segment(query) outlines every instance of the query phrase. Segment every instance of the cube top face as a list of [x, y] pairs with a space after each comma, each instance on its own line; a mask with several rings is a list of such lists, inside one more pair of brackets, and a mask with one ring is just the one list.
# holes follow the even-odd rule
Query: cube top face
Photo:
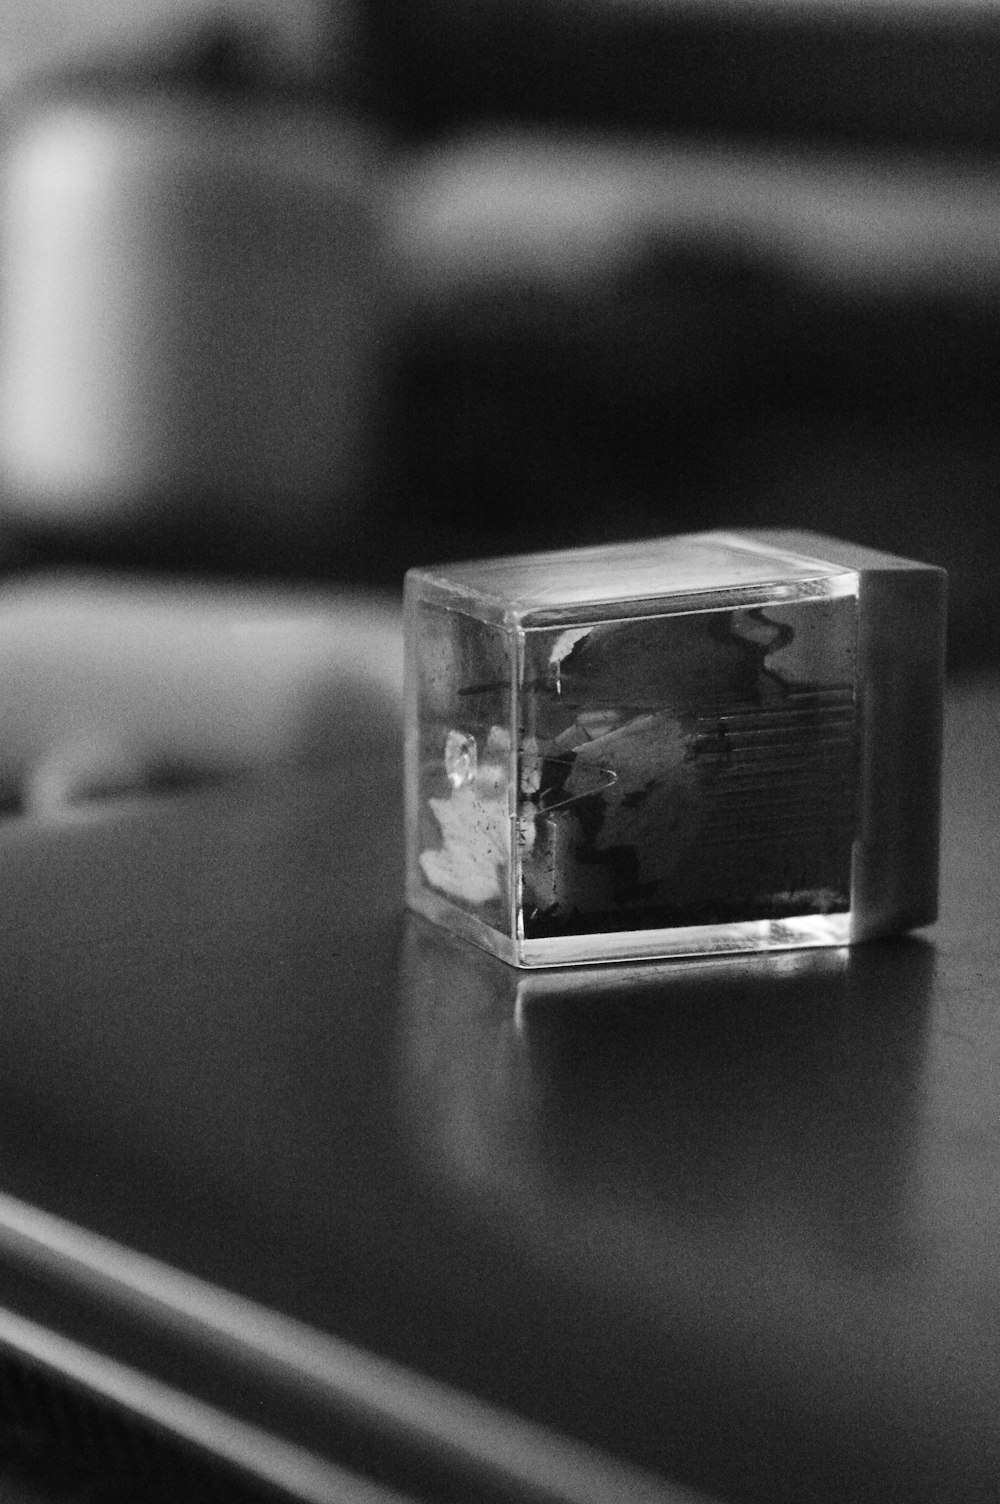
[[594, 620], [617, 615], [654, 614], [666, 603], [672, 612], [683, 610], [688, 601], [697, 608], [718, 591], [724, 600], [778, 598], [810, 586], [825, 594], [850, 589], [850, 568], [769, 548], [740, 537], [722, 534], [699, 534], [648, 540], [636, 543], [456, 564], [443, 570], [414, 571], [414, 582], [424, 599], [469, 612], [483, 621], [523, 628], [566, 620]]
[[[755, 537], [702, 536], [413, 572], [407, 577], [407, 902], [434, 920], [522, 967], [837, 944], [932, 918], [936, 857], [924, 838], [919, 865], [935, 871], [915, 881], [904, 816], [880, 811], [884, 796], [866, 791], [866, 779], [881, 783], [898, 757], [901, 733], [914, 751], [913, 729], [881, 690], [921, 633], [906, 633], [906, 611], [940, 616], [940, 573], [806, 538], [804, 549]], [[929, 682], [927, 705], [940, 698], [940, 630], [918, 642], [915, 675]], [[923, 775], [925, 815], [937, 825], [934, 748]], [[878, 864], [910, 864], [886, 884]], [[880, 671], [878, 632], [893, 640]], [[917, 729], [934, 743], [934, 725]]]

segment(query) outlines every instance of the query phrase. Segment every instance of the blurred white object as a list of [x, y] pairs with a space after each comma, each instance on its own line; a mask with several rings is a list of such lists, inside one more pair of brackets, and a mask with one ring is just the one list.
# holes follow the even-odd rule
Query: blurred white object
[[7, 588], [0, 601], [0, 795], [36, 813], [53, 814], [99, 796], [145, 789], [173, 781], [249, 773], [270, 767], [332, 763], [347, 757], [372, 757], [396, 747], [401, 735], [402, 647], [397, 606], [374, 596], [210, 588], [83, 577], [26, 582]]
[[87, 524], [185, 500], [249, 511], [310, 512], [356, 501], [365, 467], [382, 311], [379, 269], [380, 191], [374, 151], [367, 135], [316, 112], [153, 94], [145, 97], [36, 102], [10, 133], [0, 184], [0, 323], [0, 481], [7, 510], [32, 520]]

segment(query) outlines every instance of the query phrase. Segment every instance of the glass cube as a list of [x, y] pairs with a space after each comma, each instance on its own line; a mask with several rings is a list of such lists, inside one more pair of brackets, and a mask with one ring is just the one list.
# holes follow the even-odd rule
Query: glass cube
[[407, 900], [411, 907], [518, 966], [534, 966], [843, 944], [928, 923], [936, 914], [945, 576], [937, 569], [810, 534], [704, 534], [410, 571], [407, 577]]

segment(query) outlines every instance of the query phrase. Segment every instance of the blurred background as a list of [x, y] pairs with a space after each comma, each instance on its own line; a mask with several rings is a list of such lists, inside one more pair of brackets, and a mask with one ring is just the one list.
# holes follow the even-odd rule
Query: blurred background
[[494, 0], [473, 6], [460, 0], [5, 0], [0, 42], [0, 545], [12, 570], [68, 563], [243, 580], [263, 577], [395, 588], [409, 564], [719, 526], [804, 525], [943, 564], [952, 572], [952, 665], [992, 663], [1000, 649], [995, 593], [998, 488], [1000, 8], [973, 0]]

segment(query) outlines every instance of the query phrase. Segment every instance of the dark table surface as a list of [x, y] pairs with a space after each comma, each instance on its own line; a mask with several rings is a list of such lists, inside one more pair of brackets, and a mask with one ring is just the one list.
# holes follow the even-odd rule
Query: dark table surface
[[[650, 1473], [733, 1500], [995, 1500], [1000, 1467], [1000, 1026], [996, 981], [1000, 810], [1000, 682], [983, 677], [953, 686], [948, 703], [942, 920], [927, 934], [855, 949], [735, 960], [520, 974], [402, 914], [398, 753], [304, 777], [95, 807], [60, 825], [8, 818], [0, 833], [0, 1302], [110, 1352], [151, 1309], [134, 1299], [110, 1338], [100, 1327], [110, 1296], [41, 1290], [17, 1222], [24, 1202], [154, 1259]], [[184, 1331], [147, 1339], [151, 1365], [184, 1385]], [[279, 1428], [302, 1439], [305, 1425], [283, 1415]]]

